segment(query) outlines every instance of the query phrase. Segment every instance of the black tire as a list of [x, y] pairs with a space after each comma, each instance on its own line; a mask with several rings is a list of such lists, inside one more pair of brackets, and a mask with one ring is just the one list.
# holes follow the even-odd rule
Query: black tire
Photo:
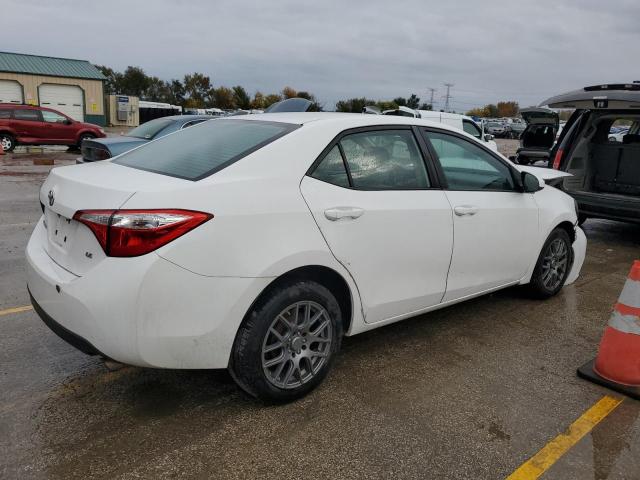
[[80, 150], [82, 143], [84, 140], [88, 140], [96, 138], [96, 136], [90, 133], [83, 133], [79, 138], [77, 145], [74, 146], [75, 149]]
[[[246, 316], [236, 336], [230, 360], [229, 371], [236, 382], [245, 392], [266, 402], [283, 403], [303, 397], [319, 385], [326, 376], [340, 347], [342, 336], [342, 317], [339, 305], [333, 294], [325, 287], [313, 281], [300, 280], [281, 285], [272, 290], [266, 297], [258, 302]], [[273, 322], [283, 312], [299, 302], [310, 302], [325, 309], [331, 327], [327, 337], [332, 339], [327, 347], [323, 362], [316, 373], [299, 386], [282, 388], [274, 384], [263, 368], [263, 350]], [[293, 349], [284, 347], [281, 355], [295, 355]], [[295, 364], [291, 358], [284, 368], [293, 369]], [[308, 353], [312, 351], [310, 342]], [[300, 379], [302, 374], [298, 369]]]
[[[567, 232], [561, 228], [556, 228], [551, 233], [543, 245], [528, 287], [531, 294], [536, 298], [545, 299], [556, 295], [562, 288], [571, 270], [573, 263], [573, 251], [571, 241]], [[559, 281], [554, 285], [545, 284], [544, 275], [546, 273], [545, 266], [546, 257], [550, 254], [550, 249], [552, 244], [558, 241], [562, 242], [566, 249], [566, 265], [562, 275], [555, 277]]]
[[4, 151], [7, 152], [11, 152], [15, 149], [16, 143], [16, 142], [15, 138], [11, 135], [7, 133], [0, 133], [0, 143], [2, 146]]

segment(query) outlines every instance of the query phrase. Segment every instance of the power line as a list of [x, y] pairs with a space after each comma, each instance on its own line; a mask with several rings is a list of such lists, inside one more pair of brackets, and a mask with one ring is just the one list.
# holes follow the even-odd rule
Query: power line
[[449, 103], [451, 98], [452, 98], [450, 94], [450, 88], [454, 86], [454, 84], [450, 83], [444, 83], [444, 84], [447, 88], [447, 92], [445, 96], [445, 109], [444, 107], [445, 112], [448, 112], [449, 110]]
[[427, 88], [430, 92], [430, 105], [433, 110], [434, 102], [434, 94], [436, 91], [436, 89], [434, 88], [429, 87]]

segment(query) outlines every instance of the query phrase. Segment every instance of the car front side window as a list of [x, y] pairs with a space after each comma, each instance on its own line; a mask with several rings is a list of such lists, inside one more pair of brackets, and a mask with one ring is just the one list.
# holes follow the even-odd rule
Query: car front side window
[[467, 190], [508, 191], [516, 189], [511, 170], [503, 163], [480, 147], [460, 137], [440, 132], [427, 131], [427, 136], [436, 153], [449, 190]]
[[43, 120], [44, 122], [53, 123], [64, 123], [67, 119], [63, 116], [54, 112], [43, 110], [42, 112]]

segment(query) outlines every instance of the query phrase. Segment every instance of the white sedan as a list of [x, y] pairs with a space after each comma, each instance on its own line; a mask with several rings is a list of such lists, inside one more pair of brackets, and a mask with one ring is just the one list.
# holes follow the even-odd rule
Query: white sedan
[[567, 174], [547, 169], [520, 169], [467, 134], [444, 125], [414, 118], [323, 113], [285, 113], [228, 118], [207, 122], [162, 138], [107, 161], [52, 169], [39, 194], [44, 213], [27, 245], [28, 285], [35, 310], [54, 332], [82, 351], [137, 366], [182, 369], [228, 368], [243, 390], [262, 399], [284, 401], [303, 396], [323, 380], [336, 356], [343, 335], [352, 335], [514, 285], [525, 284], [539, 297], [550, 297], [577, 277], [585, 256], [586, 238], [578, 226], [574, 199], [543, 181], [542, 177]]

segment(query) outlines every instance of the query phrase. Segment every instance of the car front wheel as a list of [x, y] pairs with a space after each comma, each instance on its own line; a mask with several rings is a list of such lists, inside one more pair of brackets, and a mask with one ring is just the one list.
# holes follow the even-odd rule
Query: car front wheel
[[571, 242], [568, 234], [563, 228], [557, 228], [551, 232], [544, 245], [540, 254], [533, 273], [529, 287], [533, 295], [539, 298], [548, 298], [558, 293], [563, 286], [569, 274], [573, 261], [573, 252]]
[[5, 152], [9, 152], [13, 151], [16, 145], [15, 139], [11, 135], [4, 133], [0, 133], [0, 144], [1, 144], [4, 151]]
[[235, 340], [229, 369], [231, 374], [241, 388], [251, 395], [270, 402], [286, 402], [302, 397], [319, 385], [326, 376], [340, 345], [342, 334], [342, 321], [340, 308], [334, 296], [327, 288], [313, 281], [297, 281], [278, 287], [252, 309], [241, 326]]

